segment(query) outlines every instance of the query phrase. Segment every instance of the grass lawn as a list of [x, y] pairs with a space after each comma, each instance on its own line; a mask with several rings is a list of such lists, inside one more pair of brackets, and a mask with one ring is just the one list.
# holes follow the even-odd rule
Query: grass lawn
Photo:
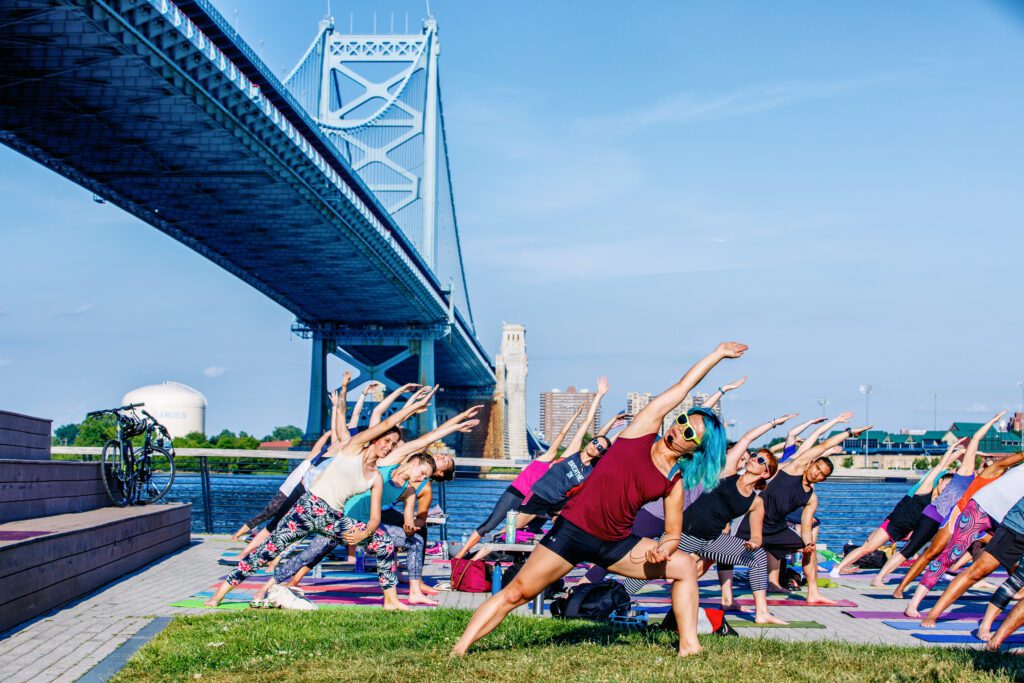
[[855, 645], [835, 642], [791, 643], [765, 639], [702, 637], [705, 653], [683, 660], [674, 657], [675, 636], [659, 632], [620, 634], [588, 622], [512, 617], [462, 659], [450, 660], [446, 654], [470, 617], [469, 611], [444, 609], [392, 614], [373, 608], [346, 608], [303, 613], [267, 610], [180, 617], [130, 660], [115, 682], [162, 681], [398, 681], [409, 683], [448, 681], [486, 682], [599, 681], [847, 681], [1007, 681], [1024, 679], [1024, 659], [1009, 654], [991, 654], [963, 649], [911, 648]]

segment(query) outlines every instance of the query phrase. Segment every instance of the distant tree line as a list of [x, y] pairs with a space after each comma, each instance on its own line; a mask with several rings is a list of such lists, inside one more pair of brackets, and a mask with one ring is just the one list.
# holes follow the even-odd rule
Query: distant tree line
[[[290, 441], [292, 446], [298, 445], [304, 436], [303, 430], [293, 425], [277, 426], [270, 434], [259, 439], [243, 431], [236, 433], [226, 429], [215, 435], [207, 436], [199, 432], [192, 432], [182, 437], [173, 438], [174, 448], [206, 448], [240, 450], [257, 450], [262, 441]], [[52, 438], [52, 445], [68, 445], [88, 447], [102, 447], [107, 441], [116, 438], [116, 423], [112, 415], [86, 418], [83, 422], [65, 424], [56, 429]], [[215, 471], [245, 472], [256, 471], [289, 471], [289, 461], [264, 459], [211, 457], [209, 461], [211, 469]], [[175, 461], [181, 469], [192, 469], [194, 458], [179, 457]], [[140, 446], [144, 437], [133, 438], [133, 443]]]

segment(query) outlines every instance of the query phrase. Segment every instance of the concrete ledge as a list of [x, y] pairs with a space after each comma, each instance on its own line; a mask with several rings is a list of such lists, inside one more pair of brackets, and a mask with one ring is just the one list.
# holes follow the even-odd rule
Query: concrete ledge
[[188, 503], [139, 507], [102, 509], [30, 520], [23, 520], [0, 525], [2, 531], [46, 531], [44, 535], [17, 541], [0, 541], [0, 584], [5, 588], [0, 594], [0, 632], [88, 593], [189, 544], [191, 507]]

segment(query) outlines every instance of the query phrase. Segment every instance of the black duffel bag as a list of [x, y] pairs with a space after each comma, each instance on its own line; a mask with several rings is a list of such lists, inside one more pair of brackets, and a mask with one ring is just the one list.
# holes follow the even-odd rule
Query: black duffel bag
[[[880, 569], [886, 564], [888, 557], [885, 553], [880, 550], [876, 550], [862, 556], [854, 565], [862, 569]], [[859, 547], [858, 545], [851, 543], [844, 544], [844, 555], [848, 554]]]
[[552, 601], [550, 607], [552, 616], [569, 619], [588, 619], [598, 621], [607, 621], [612, 613], [621, 610], [628, 610], [631, 602], [628, 594], [622, 584], [612, 580], [607, 580], [600, 583], [591, 583], [579, 585], [571, 589], [566, 596]]

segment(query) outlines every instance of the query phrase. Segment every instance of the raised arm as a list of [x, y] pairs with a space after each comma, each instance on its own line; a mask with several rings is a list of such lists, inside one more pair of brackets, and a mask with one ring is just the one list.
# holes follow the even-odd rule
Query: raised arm
[[349, 437], [347, 430], [344, 430], [345, 418], [345, 413], [347, 405], [347, 390], [351, 377], [351, 372], [345, 371], [343, 375], [342, 382], [338, 390], [328, 393], [332, 404], [331, 423], [331, 433], [332, 443], [338, 446], [344, 445], [348, 441]]
[[757, 426], [745, 433], [728, 451], [725, 465], [719, 477], [727, 477], [736, 473], [738, 462], [742, 454], [747, 451], [751, 443], [755, 441], [771, 430], [798, 415], [794, 413], [781, 416], [771, 421]]
[[856, 437], [870, 429], [870, 425], [858, 428], [848, 428], [838, 433], [822, 443], [813, 446], [791, 459], [782, 470], [792, 475], [798, 475], [803, 473], [807, 465], [833, 448], [842, 444], [845, 440]]
[[734, 342], [723, 342], [711, 353], [700, 360], [686, 372], [680, 380], [667, 390], [656, 397], [635, 416], [631, 424], [620, 434], [625, 438], [634, 438], [658, 432], [666, 415], [683, 401], [698, 383], [720, 362], [728, 358], [739, 358], [748, 349], [746, 345]]
[[429, 445], [458, 431], [469, 432], [479, 424], [479, 420], [474, 417], [483, 406], [477, 405], [453, 417], [433, 430], [413, 440], [405, 442], [394, 448], [390, 454], [385, 458], [378, 460], [378, 467], [400, 463], [429, 446]]
[[421, 385], [409, 383], [400, 387], [386, 396], [372, 411], [369, 423], [369, 428], [379, 424], [388, 408], [395, 402], [400, 395], [412, 390], [419, 389]]
[[632, 417], [624, 411], [615, 415], [603, 424], [595, 436], [606, 436], [614, 428], [628, 423], [631, 418]]
[[348, 424], [349, 430], [356, 429], [358, 426], [365, 400], [370, 391], [372, 391], [377, 383], [374, 381], [370, 381], [363, 389], [358, 396], [350, 418]]
[[400, 409], [386, 419], [373, 426], [354, 435], [342, 451], [346, 455], [358, 455], [363, 446], [371, 442], [416, 414], [425, 411], [438, 387], [424, 387], [417, 391], [409, 401]]
[[821, 423], [826, 421], [827, 418], [823, 417], [817, 417], [802, 423], [795, 426], [788, 432], [784, 445], [784, 449], [794, 446], [799, 435], [812, 425]]
[[711, 409], [723, 398], [726, 393], [742, 386], [747, 380], [749, 376], [745, 376], [732, 383], [723, 385], [717, 388], [716, 392], [711, 395], [704, 402], [702, 406]]
[[963, 476], [969, 476], [974, 473], [976, 464], [976, 457], [982, 440], [987, 432], [1005, 415], [1006, 411], [1001, 411], [992, 418], [976, 431], [968, 445], [960, 466], [956, 473]]
[[988, 478], [995, 478], [1001, 476], [1008, 469], [1016, 465], [1024, 460], [1024, 452], [1017, 452], [992, 463], [989, 467], [985, 468], [984, 472]]
[[327, 431], [315, 442], [312, 448], [309, 452], [302, 460], [308, 460], [316, 456], [325, 446], [331, 437], [331, 432]]
[[603, 376], [599, 378], [597, 391], [584, 418], [572, 439], [566, 447], [565, 453], [570, 454], [580, 451], [583, 441], [588, 429], [593, 423], [593, 421], [603, 396], [607, 394], [609, 389], [607, 378]]
[[559, 449], [573, 423], [582, 413], [584, 408], [581, 404], [577, 409], [572, 416], [563, 426], [559, 432], [549, 445], [547, 451], [536, 458], [537, 461], [546, 462], [552, 461], [557, 455]]
[[951, 464], [962, 451], [959, 440], [948, 446], [947, 450], [932, 469], [914, 486], [908, 495], [913, 495], [919, 493], [928, 493], [933, 488], [935, 481], [939, 474]]
[[820, 437], [828, 432], [838, 424], [848, 422], [854, 415], [852, 411], [845, 411], [835, 418], [826, 422], [812, 432], [803, 443], [798, 450], [796, 456], [800, 455], [816, 445]]

